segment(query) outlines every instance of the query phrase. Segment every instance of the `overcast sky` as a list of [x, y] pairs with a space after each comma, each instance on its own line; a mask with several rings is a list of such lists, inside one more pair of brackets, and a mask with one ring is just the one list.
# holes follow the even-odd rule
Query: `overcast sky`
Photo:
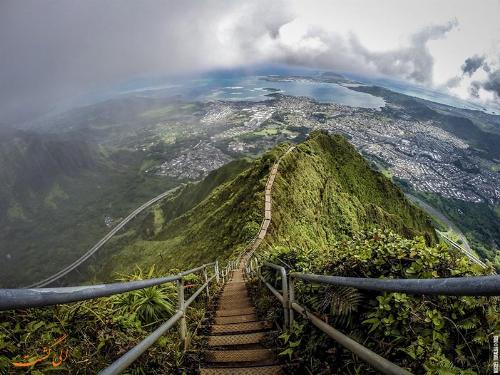
[[309, 0], [267, 1], [207, 0], [200, 1], [136, 0], [0, 0], [0, 124], [7, 124], [30, 119], [57, 106], [59, 102], [139, 76], [173, 74], [262, 63], [284, 63], [401, 79], [449, 92], [462, 98], [486, 103], [500, 100], [500, 0], [465, 1], [461, 0], [393, 0], [361, 1]]

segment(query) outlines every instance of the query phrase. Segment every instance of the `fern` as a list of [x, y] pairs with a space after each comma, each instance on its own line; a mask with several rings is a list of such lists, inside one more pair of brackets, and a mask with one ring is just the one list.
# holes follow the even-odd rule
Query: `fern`
[[432, 363], [424, 366], [428, 375], [473, 375], [476, 373], [471, 370], [464, 370], [457, 367], [449, 360], [442, 356], [435, 356], [430, 358]]
[[346, 327], [352, 324], [353, 313], [358, 311], [359, 306], [363, 300], [363, 294], [356, 289], [342, 286], [331, 286], [324, 288], [323, 292], [317, 295], [314, 295], [309, 298], [309, 302], [315, 311], [323, 313], [327, 312], [332, 316], [332, 320], [336, 325]]
[[[143, 323], [148, 324], [156, 322], [162, 319], [167, 318], [175, 311], [175, 304], [176, 290], [174, 284], [165, 284], [160, 286], [155, 286], [148, 288], [134, 291], [113, 297], [114, 306], [118, 307], [123, 312], [134, 312]], [[122, 277], [122, 280], [140, 280], [153, 277], [154, 273], [154, 265], [146, 274], [139, 266], [133, 275]]]
[[479, 321], [476, 317], [470, 317], [468, 318], [463, 320], [457, 323], [457, 325], [458, 327], [466, 330], [470, 330], [476, 328], [480, 322]]

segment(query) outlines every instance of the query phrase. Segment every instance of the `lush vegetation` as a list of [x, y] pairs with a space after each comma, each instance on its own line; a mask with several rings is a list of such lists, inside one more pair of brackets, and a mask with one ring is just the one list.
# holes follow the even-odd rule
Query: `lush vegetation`
[[[500, 329], [498, 310], [500, 306], [498, 298], [474, 297], [414, 296], [399, 293], [370, 293], [342, 287], [327, 287], [298, 282], [296, 294], [300, 303], [313, 310], [340, 330], [390, 360], [416, 373], [437, 374], [467, 374], [490, 373], [492, 335]], [[272, 262], [285, 265], [291, 271], [359, 277], [412, 278], [456, 277], [488, 274], [491, 270], [484, 270], [472, 264], [462, 255], [451, 251], [443, 245], [429, 247], [421, 237], [406, 239], [388, 230], [373, 229], [360, 232], [350, 239], [333, 241], [326, 249], [319, 250], [290, 246], [274, 246], [265, 253], [265, 258]], [[357, 360], [351, 353], [323, 335], [303, 319], [299, 317], [294, 328], [280, 337], [284, 357], [290, 358], [290, 370], [305, 371], [305, 366], [314, 374], [343, 373], [373, 373], [370, 367]]]
[[[491, 271], [479, 269], [462, 256], [438, 243], [428, 216], [408, 201], [400, 190], [382, 174], [374, 171], [344, 138], [314, 131], [308, 139], [283, 159], [273, 187], [273, 221], [261, 254], [270, 261], [286, 265], [289, 270], [349, 276], [420, 278], [462, 276], [485, 274]], [[499, 301], [493, 298], [422, 297], [395, 293], [368, 293], [346, 288], [326, 288], [298, 282], [297, 293], [301, 302], [343, 331], [387, 358], [418, 373], [468, 374], [485, 372], [491, 362], [489, 347], [492, 333], [500, 329], [497, 313]], [[212, 173], [201, 183], [188, 184], [112, 241], [102, 255], [107, 261], [91, 270], [101, 280], [107, 280], [117, 272], [129, 273], [136, 264], [145, 269], [157, 263], [157, 273], [163, 275], [216, 259], [223, 260], [241, 252], [258, 230], [262, 217], [265, 183], [271, 166], [289, 147], [283, 143], [256, 160], [235, 161]], [[172, 314], [176, 294], [172, 284], [113, 297], [51, 308], [22, 310], [0, 314], [0, 368], [7, 370], [17, 367], [36, 373], [59, 370], [75, 373], [94, 373], [131, 347]], [[370, 368], [299, 318], [291, 331], [283, 333], [278, 340], [291, 371], [320, 373], [370, 373]], [[131, 368], [132, 373], [167, 373], [179, 368], [182, 361], [176, 335], [166, 335]], [[258, 303], [269, 316], [279, 316], [275, 300], [265, 296]], [[193, 327], [204, 312], [200, 304], [191, 311]], [[130, 278], [150, 277], [137, 273]], [[195, 277], [191, 282], [199, 286], [200, 280]]]
[[382, 174], [371, 169], [369, 165], [343, 137], [336, 135], [331, 136], [320, 132], [315, 132], [284, 159], [280, 165], [280, 171], [273, 188], [273, 199], [276, 203], [273, 208], [273, 218], [270, 243], [288, 243], [308, 249], [323, 249], [333, 240], [340, 238], [349, 238], [360, 230], [375, 225], [386, 228], [390, 228], [408, 238], [421, 234], [430, 245], [437, 240], [429, 218], [426, 214], [407, 200], [401, 190]]
[[[111, 363], [143, 339], [148, 334], [169, 318], [176, 311], [177, 295], [175, 282], [164, 285], [99, 299], [52, 307], [20, 310], [0, 313], [0, 373], [10, 373], [14, 371], [33, 374], [43, 374], [56, 371], [74, 374], [94, 374]], [[129, 374], [162, 374], [182, 371], [183, 352], [180, 346], [177, 329], [173, 328], [142, 356], [127, 370]], [[199, 324], [207, 306], [205, 298], [202, 294], [188, 310], [187, 319], [188, 327], [191, 333]], [[186, 299], [202, 284], [202, 278], [196, 275], [186, 277]], [[133, 276], [121, 277], [120, 281], [133, 280], [160, 276], [152, 267], [148, 272], [137, 271]], [[213, 286], [210, 293], [216, 292]]]
[[0, 141], [0, 157], [7, 162], [0, 164], [0, 255], [2, 259], [0, 266], [0, 285], [7, 286], [25, 285], [39, 280], [69, 264], [90, 247], [109, 230], [104, 221], [105, 216], [111, 216], [115, 222], [152, 197], [179, 184], [176, 180], [147, 175], [139, 172], [144, 155], [139, 152], [105, 149], [84, 141], [74, 140], [75, 135], [52, 136], [18, 132], [10, 138]]
[[[488, 274], [492, 269], [484, 270], [472, 264], [460, 254], [452, 251], [437, 241], [428, 217], [406, 199], [400, 190], [381, 174], [370, 169], [368, 165], [343, 138], [314, 132], [309, 139], [283, 160], [273, 188], [273, 222], [263, 255], [265, 259], [285, 266], [291, 271], [358, 277], [421, 278], [448, 277]], [[491, 364], [490, 337], [500, 328], [497, 314], [498, 300], [492, 298], [411, 296], [400, 293], [367, 293], [348, 288], [323, 287], [299, 282], [296, 289], [301, 302], [338, 328], [385, 357], [417, 373], [465, 374], [485, 373]], [[293, 329], [283, 334], [277, 343], [283, 347], [283, 357], [288, 359], [290, 371], [320, 373], [370, 373], [371, 369], [300, 318]], [[264, 314], [271, 314], [276, 305], [273, 297], [260, 299]], [[279, 316], [279, 309], [273, 315]]]
[[265, 184], [270, 168], [276, 159], [283, 153], [287, 146], [281, 145], [252, 162], [245, 160], [231, 163], [212, 173], [201, 183], [188, 185], [171, 199], [165, 201], [149, 216], [140, 228], [130, 228], [128, 232], [113, 241], [108, 248], [109, 260], [97, 272], [98, 278], [103, 279], [115, 272], [126, 272], [133, 265], [147, 266], [155, 262], [160, 269], [175, 267], [183, 269], [218, 259], [222, 261], [242, 251], [258, 230], [263, 216], [263, 201]]

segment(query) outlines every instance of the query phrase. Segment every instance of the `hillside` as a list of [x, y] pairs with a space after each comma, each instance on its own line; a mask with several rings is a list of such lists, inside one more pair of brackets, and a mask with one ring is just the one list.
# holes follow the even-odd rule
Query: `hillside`
[[[286, 240], [289, 245], [311, 248], [324, 248], [331, 241], [347, 237], [362, 229], [375, 226], [390, 229], [408, 238], [418, 235], [424, 236], [429, 244], [435, 242], [436, 238], [427, 216], [405, 199], [403, 193], [381, 174], [371, 169], [368, 164], [343, 137], [314, 132], [310, 138], [284, 159], [275, 183], [273, 220], [267, 242], [271, 244]], [[202, 183], [188, 185], [179, 194], [163, 203], [148, 216], [139, 228], [132, 228], [113, 243], [108, 251], [109, 260], [100, 272], [101, 275], [111, 275], [115, 272], [129, 272], [135, 264], [144, 267], [157, 263], [160, 269], [183, 268], [217, 259], [224, 259], [240, 252], [258, 230], [262, 219], [264, 187], [270, 168], [276, 159], [284, 153], [288, 145], [282, 144], [252, 162], [234, 162], [209, 175]]]
[[349, 238], [361, 230], [376, 227], [390, 229], [408, 238], [423, 236], [428, 244], [436, 243], [436, 236], [427, 215], [408, 202], [401, 190], [382, 174], [373, 170], [352, 146], [342, 137], [338, 135], [331, 136], [318, 132], [311, 136], [308, 141], [299, 145], [280, 165], [280, 172], [274, 186], [273, 198], [275, 202], [271, 235], [269, 240], [270, 244], [280, 243], [285, 240], [293, 245], [309, 249], [325, 248], [330, 241], [345, 238]]
[[5, 286], [18, 286], [37, 281], [58, 270], [73, 261], [109, 230], [104, 221], [106, 216], [116, 220], [147, 200], [179, 183], [172, 179], [144, 175], [140, 172], [143, 156], [138, 152], [105, 148], [88, 141], [74, 133], [48, 134], [13, 130], [0, 139], [0, 237], [0, 285]]
[[259, 229], [261, 219], [261, 204], [263, 200], [265, 183], [270, 167], [286, 146], [279, 146], [256, 161], [243, 160], [232, 162], [211, 173], [200, 183], [187, 185], [175, 196], [161, 203], [138, 225], [130, 227], [128, 231], [112, 241], [107, 248], [108, 259], [97, 272], [97, 279], [105, 279], [113, 276], [114, 272], [127, 273], [135, 266], [147, 267], [155, 263], [159, 270], [166, 270], [184, 268], [219, 259], [225, 259], [242, 250]]
[[[343, 137], [313, 131], [308, 139], [282, 158], [272, 190], [273, 218], [266, 240], [258, 250], [263, 258], [286, 267], [291, 271], [366, 277], [430, 278], [487, 274], [491, 271], [474, 266], [461, 254], [451, 251], [443, 245], [435, 245], [436, 239], [428, 218], [422, 211], [409, 203], [399, 189], [381, 174], [371, 169], [367, 163]], [[96, 271], [98, 279], [110, 281], [120, 272], [120, 279], [133, 280], [162, 275], [217, 259], [222, 261], [241, 252], [259, 228], [262, 217], [265, 183], [272, 165], [290, 146], [282, 143], [258, 159], [234, 161], [211, 173], [201, 182], [184, 185], [176, 194], [155, 207], [153, 211], [111, 242], [98, 259], [107, 259], [99, 268], [89, 264], [89, 271]], [[481, 372], [492, 364], [488, 346], [489, 337], [498, 327], [497, 300], [484, 297], [409, 296], [401, 293], [365, 293], [349, 288], [320, 287], [299, 282], [295, 285], [297, 298], [339, 329], [383, 356], [416, 373], [472, 374], [471, 367]], [[8, 369], [13, 361], [25, 362], [24, 353], [34, 353], [53, 342], [64, 333], [65, 344], [72, 349], [65, 361], [65, 369], [75, 373], [85, 359], [88, 372], [95, 373], [134, 345], [175, 311], [176, 290], [170, 285], [53, 308], [29, 309], [20, 315], [13, 311], [1, 313], [6, 331], [0, 369]], [[298, 320], [291, 330], [268, 338], [273, 345], [283, 351], [282, 364], [290, 374], [311, 373], [374, 373], [370, 368], [303, 320]], [[146, 373], [179, 373], [199, 364], [191, 357], [179, 358], [180, 346], [177, 331], [171, 330], [129, 370]], [[255, 286], [257, 305], [266, 320], [280, 320], [281, 308], [276, 299]], [[205, 307], [202, 301], [189, 311], [194, 317], [189, 322], [192, 329], [202, 321]], [[38, 363], [32, 372], [53, 367], [49, 359]], [[188, 281], [201, 286], [202, 279], [195, 277]]]

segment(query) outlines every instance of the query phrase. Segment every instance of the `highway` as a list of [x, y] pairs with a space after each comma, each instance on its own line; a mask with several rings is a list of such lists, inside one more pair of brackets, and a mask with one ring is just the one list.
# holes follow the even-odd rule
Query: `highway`
[[119, 231], [130, 221], [143, 211], [152, 205], [181, 188], [185, 184], [182, 184], [155, 197], [143, 204], [132, 212], [108, 233], [98, 242], [79, 258], [72, 263], [56, 273], [40, 281], [27, 286], [26, 288], [35, 288], [44, 287], [63, 277], [73, 270], [78, 267], [93, 255]]
[[452, 230], [460, 237], [462, 241], [462, 245], [458, 244], [452, 240], [443, 232], [436, 230], [437, 235], [440, 237], [451, 246], [463, 252], [470, 260], [484, 268], [487, 267], [485, 263], [481, 261], [471, 248], [465, 236], [462, 231], [458, 228], [456, 224], [449, 219], [442, 213], [436, 209], [420, 199], [410, 194], [405, 194], [408, 199], [414, 203], [418, 205], [430, 215], [435, 217], [446, 225]]

